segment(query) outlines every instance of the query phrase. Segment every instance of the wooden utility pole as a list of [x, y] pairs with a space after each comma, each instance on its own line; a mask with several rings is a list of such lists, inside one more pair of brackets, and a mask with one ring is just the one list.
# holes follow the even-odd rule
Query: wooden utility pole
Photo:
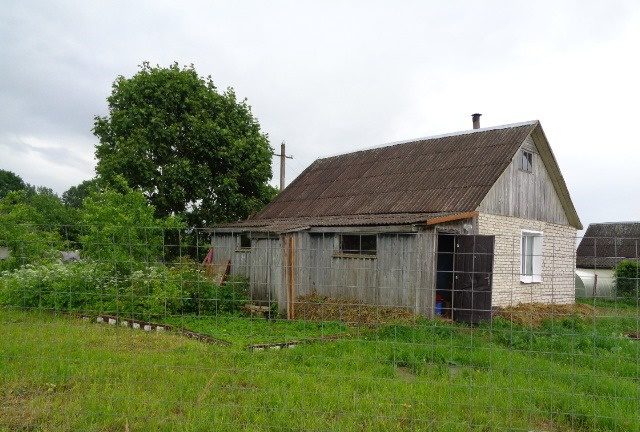
[[282, 191], [285, 187], [285, 159], [293, 159], [293, 157], [289, 155], [286, 155], [285, 147], [285, 143], [284, 140], [281, 144], [281, 153], [279, 154], [275, 154], [275, 156], [279, 156], [280, 158], [280, 191]]

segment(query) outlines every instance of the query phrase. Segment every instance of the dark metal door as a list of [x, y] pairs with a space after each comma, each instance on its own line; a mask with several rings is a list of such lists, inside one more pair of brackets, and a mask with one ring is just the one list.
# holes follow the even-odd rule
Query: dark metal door
[[460, 322], [475, 323], [491, 318], [491, 295], [493, 262], [494, 242], [494, 236], [465, 235], [460, 235], [455, 238], [453, 298], [453, 319]]

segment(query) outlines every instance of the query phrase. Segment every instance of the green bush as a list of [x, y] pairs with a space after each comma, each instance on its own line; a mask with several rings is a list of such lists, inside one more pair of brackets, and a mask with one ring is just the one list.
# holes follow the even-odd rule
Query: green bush
[[615, 286], [616, 294], [618, 297], [631, 298], [637, 299], [639, 295], [640, 277], [640, 262], [635, 260], [623, 260], [614, 268]]
[[208, 315], [239, 312], [247, 300], [248, 284], [245, 278], [232, 278], [223, 286], [216, 285], [195, 262], [182, 262], [175, 266], [151, 265], [124, 275], [116, 266], [90, 261], [63, 264], [55, 262], [37, 265], [27, 265], [15, 270], [0, 273], [0, 304], [22, 308], [40, 308], [62, 311], [83, 311], [125, 316], [140, 319], [152, 319], [175, 315], [191, 314]]
[[165, 257], [165, 235], [168, 230], [178, 231], [184, 227], [179, 219], [172, 217], [160, 219], [154, 216], [155, 208], [148, 204], [147, 200], [141, 192], [130, 188], [122, 181], [117, 188], [98, 190], [93, 191], [84, 199], [81, 211], [82, 231], [80, 238], [84, 255], [98, 261], [116, 265], [120, 271], [126, 273], [163, 261]]
[[13, 271], [5, 271], [0, 274], [0, 304], [23, 308], [41, 308], [72, 311], [74, 310], [99, 309], [105, 301], [105, 293], [114, 282], [110, 270], [94, 263], [73, 263], [65, 264], [53, 262], [44, 264], [35, 265], [29, 264]]
[[225, 284], [221, 286], [213, 282], [205, 273], [203, 268], [195, 262], [188, 260], [181, 260], [178, 264], [170, 269], [174, 283], [179, 284], [182, 290], [184, 301], [183, 309], [185, 313], [205, 315], [221, 313], [234, 313], [239, 312], [247, 301], [249, 288], [247, 278], [236, 276], [229, 277]]
[[65, 245], [60, 234], [58, 225], [54, 225], [48, 217], [47, 212], [55, 213], [56, 204], [54, 195], [21, 190], [10, 192], [0, 201], [0, 246], [9, 248], [10, 254], [8, 259], [0, 261], [0, 271], [13, 269], [25, 264], [50, 261], [57, 257], [60, 249]]

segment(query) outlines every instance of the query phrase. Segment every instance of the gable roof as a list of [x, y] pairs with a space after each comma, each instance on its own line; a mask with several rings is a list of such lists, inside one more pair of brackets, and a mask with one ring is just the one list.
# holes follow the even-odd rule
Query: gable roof
[[537, 139], [541, 144], [544, 163], [553, 165], [550, 172], [569, 218], [573, 223], [581, 226], [558, 167], [538, 121], [520, 123], [466, 131], [394, 143], [385, 146], [319, 159], [314, 162], [305, 170], [263, 210], [246, 221], [232, 226], [266, 226], [272, 223], [282, 226], [287, 220], [300, 226], [339, 226], [364, 217], [371, 224], [394, 224], [390, 215], [402, 215], [402, 223], [423, 221], [433, 214], [453, 214], [475, 211], [498, 178], [507, 167], [525, 139], [536, 130], [541, 134]]
[[577, 267], [582, 268], [613, 268], [624, 259], [640, 259], [640, 222], [615, 222], [613, 223], [600, 223], [590, 224], [585, 233], [577, 249]]

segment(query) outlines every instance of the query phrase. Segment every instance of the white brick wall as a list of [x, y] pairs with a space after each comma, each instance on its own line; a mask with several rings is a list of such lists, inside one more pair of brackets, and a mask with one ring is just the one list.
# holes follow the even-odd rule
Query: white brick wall
[[[477, 219], [479, 235], [495, 235], [494, 266], [492, 306], [507, 306], [535, 302], [561, 304], [575, 303], [575, 288], [574, 283], [576, 231], [573, 227], [520, 218], [480, 213]], [[522, 283], [520, 280], [521, 230], [543, 231], [542, 283]]]

